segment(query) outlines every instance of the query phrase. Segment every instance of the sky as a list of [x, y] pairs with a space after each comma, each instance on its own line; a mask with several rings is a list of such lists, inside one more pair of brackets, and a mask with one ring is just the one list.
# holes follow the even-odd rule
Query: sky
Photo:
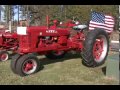
[[[18, 20], [18, 13], [16, 13], [14, 17], [14, 20]], [[16, 9], [13, 11], [18, 12], [18, 10]]]
[[[16, 13], [14, 17], [14, 20], [18, 20], [18, 12], [17, 14], [18, 10], [16, 9], [14, 10]], [[3, 19], [4, 15], [3, 17], [4, 13], [2, 11], [1, 15], [2, 13], [1, 17], [2, 15], [1, 20], [4, 21]], [[19, 20], [21, 20], [20, 17]], [[20, 15], [19, 14], [19, 16], [20, 16]]]

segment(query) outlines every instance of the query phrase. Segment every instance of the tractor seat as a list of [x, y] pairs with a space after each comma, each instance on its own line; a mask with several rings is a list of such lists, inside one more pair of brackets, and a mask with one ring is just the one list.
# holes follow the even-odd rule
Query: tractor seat
[[78, 26], [74, 26], [73, 29], [76, 30], [82, 30], [88, 27], [86, 26], [88, 25], [76, 25]]

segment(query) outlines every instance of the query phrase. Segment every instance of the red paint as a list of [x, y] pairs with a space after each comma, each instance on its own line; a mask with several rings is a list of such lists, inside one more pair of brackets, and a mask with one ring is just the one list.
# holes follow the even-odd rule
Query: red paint
[[25, 63], [24, 66], [24, 71], [28, 72], [29, 71], [33, 68], [34, 64], [33, 63], [29, 61], [30, 62]]
[[1, 60], [5, 60], [7, 57], [7, 55], [6, 54], [2, 54], [0, 57], [1, 57]]
[[101, 39], [100, 38], [98, 42], [96, 39], [96, 41], [93, 48], [93, 54], [96, 60], [99, 60], [101, 55], [103, 51], [103, 40]]
[[11, 49], [16, 50], [16, 46], [18, 46], [18, 37], [17, 33], [3, 32], [4, 33], [0, 33], [0, 47], [1, 49], [0, 50], [4, 49], [5, 50], [10, 50]]
[[74, 49], [78, 50], [82, 50], [83, 46], [83, 42], [85, 39], [84, 35], [82, 31], [78, 31], [78, 32], [75, 36], [71, 37], [70, 36], [70, 32], [71, 28], [67, 28], [49, 27], [49, 28], [41, 26], [33, 26], [31, 27], [27, 27], [27, 35], [18, 35], [19, 39], [19, 49], [16, 51], [20, 54], [26, 53], [37, 52], [41, 54], [43, 54], [40, 52], [48, 52], [52, 50], [54, 51], [65, 50], [65, 51]]

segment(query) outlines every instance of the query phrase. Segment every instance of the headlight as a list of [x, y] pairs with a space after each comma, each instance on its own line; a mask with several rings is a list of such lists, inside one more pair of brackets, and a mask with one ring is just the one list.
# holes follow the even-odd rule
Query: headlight
[[27, 35], [27, 27], [17, 27], [17, 34], [22, 35]]
[[80, 23], [78, 22], [77, 20], [75, 23], [76, 25]]

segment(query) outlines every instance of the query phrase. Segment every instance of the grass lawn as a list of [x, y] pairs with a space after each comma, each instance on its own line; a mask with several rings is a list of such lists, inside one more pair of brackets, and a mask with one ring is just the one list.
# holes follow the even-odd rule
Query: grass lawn
[[119, 84], [119, 81], [113, 78], [109, 78], [105, 76], [102, 69], [106, 64], [106, 62], [103, 66], [95, 68], [89, 68], [83, 65], [82, 65], [80, 56], [78, 54], [74, 55], [67, 54], [64, 59], [58, 60], [49, 60], [44, 57], [45, 56], [40, 56], [39, 59], [40, 57], [44, 66], [42, 70], [32, 75], [24, 77], [21, 77], [15, 74], [11, 71], [10, 64], [10, 60], [5, 62], [0, 62], [0, 85], [25, 85], [23, 84], [30, 85], [62, 85], [66, 84], [71, 85], [82, 85], [86, 84], [101, 85], [114, 85]]

